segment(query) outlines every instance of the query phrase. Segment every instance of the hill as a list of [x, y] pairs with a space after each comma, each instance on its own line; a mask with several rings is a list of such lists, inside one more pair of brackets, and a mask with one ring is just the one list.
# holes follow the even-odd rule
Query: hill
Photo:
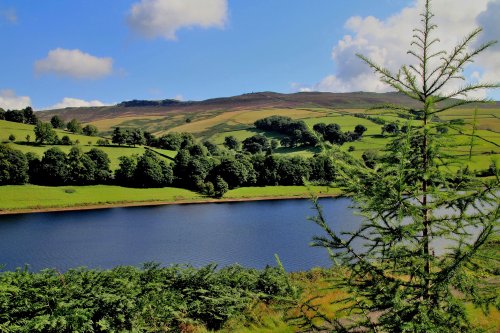
[[[230, 97], [215, 98], [202, 101], [180, 101], [169, 99], [157, 101], [131, 100], [123, 102], [113, 106], [93, 107], [80, 107], [41, 111], [36, 114], [43, 120], [49, 120], [52, 116], [57, 114], [67, 121], [74, 118], [84, 122], [93, 122], [105, 119], [120, 117], [147, 116], [160, 116], [169, 114], [198, 113], [223, 110], [227, 111], [278, 108], [288, 108], [292, 109], [301, 108], [353, 109], [363, 109], [382, 104], [395, 104], [416, 105], [410, 98], [398, 93], [372, 93], [364, 92], [342, 93], [310, 92], [302, 92], [290, 94], [285, 94], [270, 92], [259, 92]], [[490, 105], [482, 105], [481, 108], [500, 107], [500, 102], [496, 102]]]

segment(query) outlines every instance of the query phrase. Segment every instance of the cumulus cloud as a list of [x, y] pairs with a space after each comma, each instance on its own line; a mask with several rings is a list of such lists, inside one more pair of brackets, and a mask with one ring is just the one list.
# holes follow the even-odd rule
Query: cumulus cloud
[[31, 106], [31, 101], [30, 97], [26, 96], [17, 96], [13, 90], [0, 90], [0, 107], [7, 111], [8, 109], [13, 110], [23, 109], [28, 106]]
[[228, 10], [227, 0], [143, 0], [133, 5], [129, 13], [127, 20], [129, 26], [132, 30], [145, 37], [150, 38], [160, 37], [171, 40], [176, 40], [176, 31], [182, 28], [191, 27], [199, 27], [206, 28], [217, 27], [222, 28], [227, 20]]
[[104, 106], [109, 105], [98, 100], [94, 100], [88, 101], [81, 99], [66, 97], [64, 97], [62, 101], [46, 108], [47, 109], [61, 109], [69, 107], [87, 107]]
[[39, 60], [35, 62], [35, 72], [38, 74], [52, 74], [80, 79], [95, 79], [103, 77], [112, 73], [113, 67], [113, 59], [108, 57], [100, 58], [83, 52], [77, 49], [70, 50], [59, 48], [49, 51], [49, 52], [46, 58]]
[[[414, 4], [402, 10], [389, 18], [382, 20], [372, 16], [364, 17], [357, 16], [349, 18], [346, 22], [345, 27], [350, 33], [346, 35], [333, 47], [332, 56], [336, 69], [336, 73], [327, 76], [311, 88], [315, 90], [339, 92], [366, 91], [385, 92], [392, 89], [388, 86], [379, 82], [378, 78], [367, 65], [354, 54], [362, 54], [380, 65], [394, 71], [402, 65], [415, 63], [415, 59], [406, 53], [409, 48], [415, 24], [421, 20], [420, 14], [424, 9], [425, 0], [417, 0]], [[484, 26], [484, 34], [480, 37], [486, 40], [497, 38], [500, 30], [500, 21], [497, 16], [500, 11], [500, 0], [441, 0], [432, 2], [432, 10], [435, 15], [434, 21], [438, 26], [435, 37], [440, 38], [439, 49], [451, 50], [462, 38], [478, 26]], [[500, 48], [492, 48], [483, 54], [471, 72], [476, 73], [468, 78], [473, 80], [478, 78], [477, 73], [483, 73], [479, 79], [494, 79], [500, 77]], [[458, 87], [461, 83], [456, 81], [453, 86]]]

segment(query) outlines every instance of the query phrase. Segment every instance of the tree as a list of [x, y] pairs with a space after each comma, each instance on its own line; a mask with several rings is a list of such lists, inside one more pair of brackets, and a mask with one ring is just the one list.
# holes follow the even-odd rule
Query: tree
[[32, 152], [28, 152], [27, 154], [26, 152], [26, 158], [28, 162], [28, 170], [29, 182], [33, 184], [37, 184], [40, 183], [38, 177], [40, 174], [40, 160], [37, 154], [36, 154]]
[[229, 149], [234, 150], [238, 150], [240, 146], [240, 142], [236, 137], [232, 136], [226, 136], [224, 140], [224, 146]]
[[119, 127], [116, 127], [113, 132], [112, 137], [112, 143], [117, 144], [120, 146], [123, 144], [125, 144], [127, 140], [127, 136], [125, 132]]
[[110, 168], [110, 160], [108, 156], [105, 152], [101, 150], [96, 148], [92, 148], [91, 150], [85, 153], [95, 164], [96, 168], [95, 175], [95, 179], [96, 183], [100, 184], [104, 184], [108, 182], [112, 178], [112, 174]]
[[73, 133], [78, 134], [82, 133], [82, 127], [79, 121], [75, 119], [71, 119], [66, 125], [67, 130]]
[[25, 155], [21, 151], [13, 149], [6, 145], [0, 144], [0, 185], [6, 185], [25, 184], [28, 180], [28, 162]]
[[38, 119], [35, 114], [33, 110], [30, 106], [29, 106], [22, 110], [23, 113], [24, 123], [28, 124], [35, 125], [38, 123]]
[[387, 123], [389, 124], [384, 124], [381, 129], [383, 135], [386, 133], [392, 134], [396, 134], [400, 131], [397, 123]]
[[250, 173], [246, 165], [239, 160], [232, 158], [224, 158], [219, 165], [212, 170], [214, 174], [223, 178], [231, 189], [244, 185], [247, 181]]
[[182, 136], [178, 133], [167, 133], [159, 138], [158, 141], [158, 147], [164, 149], [173, 150], [177, 151], [181, 149], [181, 145], [183, 141]]
[[24, 122], [24, 115], [22, 111], [16, 110], [7, 110], [4, 115], [5, 120], [13, 122], [22, 123]]
[[10, 134], [8, 138], [10, 142], [14, 142], [16, 139], [16, 137], [12, 134]]
[[35, 141], [40, 144], [47, 143], [53, 143], [57, 138], [57, 134], [50, 123], [39, 122], [35, 127], [34, 129], [35, 135]]
[[60, 129], [64, 129], [66, 126], [65, 122], [57, 115], [55, 115], [51, 118], [50, 122], [53, 127], [53, 128]]
[[310, 159], [309, 164], [310, 175], [309, 178], [310, 181], [316, 181], [316, 182], [329, 184], [334, 180], [336, 176], [336, 172], [334, 163], [330, 157], [323, 154], [321, 155], [317, 155]]
[[62, 145], [72, 145], [73, 143], [69, 136], [67, 135], [65, 135], [61, 138], [60, 143]]
[[280, 176], [279, 184], [288, 186], [293, 185], [304, 185], [304, 179], [309, 179], [309, 165], [303, 158], [299, 157], [294, 157], [290, 158], [283, 158], [279, 159], [277, 172]]
[[134, 183], [134, 176], [137, 165], [137, 156], [120, 156], [119, 159], [119, 168], [115, 170], [115, 179], [118, 185], [125, 186], [129, 186]]
[[151, 133], [147, 131], [144, 131], [145, 144], [152, 147], [157, 145], [158, 141], [158, 139]]
[[218, 146], [212, 142], [208, 140], [204, 140], [206, 141], [203, 141], [203, 145], [208, 151], [212, 156], [216, 156], [220, 154], [220, 150]]
[[43, 156], [38, 169], [38, 174], [33, 177], [38, 180], [41, 184], [50, 185], [52, 186], [63, 185], [66, 181], [68, 177], [68, 172], [69, 172], [66, 158], [67, 158], [66, 154], [58, 147], [53, 147], [46, 150]]
[[370, 149], [363, 152], [362, 157], [363, 160], [365, 165], [370, 168], [373, 169], [380, 158], [378, 155], [378, 152], [375, 150]]
[[[314, 237], [314, 245], [328, 248], [332, 257], [343, 272], [335, 285], [344, 288], [348, 295], [341, 301], [353, 316], [347, 321], [332, 321], [335, 330], [344, 332], [358, 330], [369, 332], [465, 332], [474, 330], [465, 312], [465, 301], [485, 308], [496, 299], [487, 293], [496, 290], [478, 275], [478, 253], [494, 231], [499, 218], [498, 196], [500, 175], [497, 171], [493, 179], [478, 179], [463, 170], [457, 174], [447, 168], [450, 158], [439, 148], [446, 143], [446, 135], [436, 130], [437, 125], [432, 118], [441, 112], [459, 106], [486, 101], [482, 99], [468, 98], [467, 94], [486, 88], [499, 88], [500, 84], [474, 83], [455, 87], [466, 64], [495, 42], [489, 42], [474, 49], [470, 46], [482, 29], [476, 29], [449, 52], [436, 50], [439, 41], [432, 36], [436, 26], [432, 21], [433, 15], [427, 0], [422, 17], [422, 26], [416, 30], [409, 54], [417, 58], [417, 64], [403, 67], [395, 74], [363, 56], [359, 56], [381, 77], [381, 81], [415, 101], [420, 106], [416, 113], [410, 107], [387, 105], [380, 107], [409, 116], [407, 133], [399, 133], [387, 148], [388, 152], [373, 169], [339, 150], [333, 152], [339, 162], [345, 193], [351, 193], [356, 208], [363, 215], [363, 222], [356, 231], [342, 233], [328, 225], [317, 202], [318, 215], [314, 219], [326, 232], [326, 236]], [[446, 241], [446, 249], [435, 248], [440, 241]], [[361, 242], [365, 246], [355, 246]]]
[[222, 177], [218, 176], [217, 176], [215, 181], [214, 188], [214, 196], [217, 198], [222, 198], [227, 191], [229, 190], [229, 186], [228, 185]]
[[367, 129], [364, 125], [359, 124], [357, 125], [356, 126], [354, 130], [355, 133], [359, 134], [359, 136], [362, 136]]
[[156, 156], [154, 152], [147, 150], [143, 156], [139, 157], [135, 171], [134, 175], [134, 179], [137, 185], [137, 186], [145, 188], [152, 187], [161, 187], [166, 186], [172, 183], [173, 177], [172, 169], [163, 161]]
[[98, 134], [98, 130], [96, 126], [90, 124], [86, 124], [88, 125], [84, 126], [82, 130], [84, 135], [89, 136], [96, 136]]
[[243, 140], [243, 150], [253, 154], [262, 152], [270, 150], [270, 143], [266, 136], [259, 134], [256, 135], [252, 136]]
[[138, 129], [133, 129], [135, 130], [127, 130], [125, 131], [126, 143], [130, 146], [132, 146], [141, 145], [145, 143], [145, 139], [142, 130]]
[[67, 157], [68, 175], [66, 179], [66, 183], [70, 184], [79, 185], [86, 185], [95, 184], [97, 167], [95, 162], [88, 155], [83, 153], [81, 149], [77, 147], [72, 147]]

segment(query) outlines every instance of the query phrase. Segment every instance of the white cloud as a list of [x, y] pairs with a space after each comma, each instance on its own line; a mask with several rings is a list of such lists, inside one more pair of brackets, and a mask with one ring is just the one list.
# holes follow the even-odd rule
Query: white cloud
[[38, 74], [54, 74], [60, 76], [65, 76], [80, 79], [95, 79], [103, 77], [112, 73], [113, 67], [113, 62], [112, 58], [100, 58], [81, 51], [77, 49], [70, 50], [59, 48], [49, 51], [49, 52], [46, 58], [36, 61], [35, 66], [35, 72]]
[[16, 10], [11, 8], [12, 9], [8, 9], [0, 11], [0, 17], [6, 21], [7, 22], [12, 24], [17, 23], [18, 18], [17, 15]]
[[[417, 0], [413, 5], [405, 8], [389, 18], [382, 20], [372, 16], [364, 17], [355, 16], [348, 19], [345, 24], [345, 28], [351, 32], [343, 37], [332, 50], [332, 58], [336, 66], [336, 73], [326, 77], [311, 88], [315, 90], [339, 92], [362, 91], [369, 91], [382, 92], [389, 91], [390, 87], [380, 82], [378, 78], [366, 64], [354, 55], [358, 53], [363, 54], [378, 64], [391, 70], [396, 71], [401, 65], [415, 63], [415, 59], [406, 53], [409, 48], [415, 25], [420, 22], [420, 14], [423, 10], [425, 0]], [[500, 0], [440, 0], [431, 2], [432, 11], [435, 15], [434, 21], [438, 26], [435, 36], [440, 38], [439, 49], [451, 50], [466, 35], [478, 26], [483, 26], [485, 30], [481, 38], [497, 38], [500, 30], [500, 21], [498, 15], [500, 8]], [[500, 81], [500, 48], [492, 48], [483, 54], [472, 67], [470, 80], [478, 79], [477, 72], [484, 73], [480, 79]], [[454, 87], [460, 86], [461, 82], [456, 81]]]
[[227, 20], [228, 10], [227, 0], [140, 0], [140, 2], [134, 4], [131, 9], [127, 19], [130, 28], [141, 35], [148, 38], [162, 37], [166, 39], [176, 40], [176, 30], [187, 27], [200, 27], [204, 28], [217, 27], [222, 28]]
[[16, 110], [23, 109], [28, 106], [31, 106], [31, 101], [30, 97], [26, 96], [17, 96], [13, 90], [0, 90], [0, 108], [3, 108], [5, 110]]
[[81, 99], [65, 97], [62, 101], [46, 108], [47, 109], [61, 109], [69, 107], [86, 107], [103, 106], [110, 105], [97, 100], [86, 101]]

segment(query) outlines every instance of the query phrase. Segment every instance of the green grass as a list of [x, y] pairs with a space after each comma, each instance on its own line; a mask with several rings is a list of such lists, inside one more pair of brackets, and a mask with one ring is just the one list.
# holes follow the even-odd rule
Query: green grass
[[141, 189], [102, 185], [90, 186], [71, 186], [53, 187], [30, 185], [11, 185], [7, 186], [0, 186], [0, 210], [38, 209], [49, 208], [56, 208], [95, 205], [101, 205], [121, 203], [166, 201], [173, 202], [187, 200], [200, 200], [204, 198], [197, 193], [185, 189], [173, 188], [159, 188]]
[[347, 115], [342, 115], [338, 114], [340, 115], [325, 117], [304, 119], [305, 123], [311, 128], [316, 124], [321, 123], [330, 124], [334, 123], [340, 125], [342, 131], [354, 131], [355, 125], [364, 125], [367, 129], [365, 135], [381, 134], [381, 125], [374, 124], [373, 122], [367, 119], [359, 118], [353, 116]]
[[[14, 143], [7, 144], [14, 149], [20, 150], [24, 153], [31, 152], [36, 153], [40, 159], [47, 150], [55, 145], [33, 145], [35, 135], [33, 131], [34, 125], [22, 124], [0, 120], [0, 142], [7, 142], [10, 134], [13, 134], [16, 138]], [[81, 135], [71, 134], [65, 131], [57, 130], [60, 139], [63, 135], [68, 135], [73, 142], [80, 140], [79, 146], [85, 153], [93, 148], [97, 148], [107, 153], [111, 161], [110, 166], [113, 171], [119, 167], [119, 157], [124, 156], [141, 155], [145, 152], [145, 148], [141, 146], [134, 147], [120, 146], [97, 146], [96, 141], [101, 138]], [[176, 156], [176, 151], [160, 149], [154, 149], [157, 151], [172, 158]], [[67, 153], [71, 150], [72, 146], [56, 145], [63, 151]], [[26, 134], [31, 136], [30, 145], [26, 141]], [[161, 157], [159, 157], [170, 163], [171, 160]], [[91, 144], [87, 144], [90, 140]]]
[[[340, 125], [343, 131], [352, 131], [356, 125], [361, 124], [368, 128], [362, 140], [345, 144], [340, 148], [345, 151], [352, 145], [355, 149], [353, 155], [360, 158], [365, 150], [382, 150], [386, 144], [390, 141], [390, 137], [381, 136], [381, 125], [373, 123], [369, 120], [352, 116], [352, 112], [371, 114], [389, 121], [398, 121], [402, 126], [407, 121], [387, 112], [373, 111], [367, 111], [360, 109], [346, 111], [334, 109], [297, 108], [293, 109], [242, 110], [227, 112], [220, 110], [202, 112], [191, 115], [192, 123], [186, 124], [185, 119], [188, 115], [182, 114], [175, 114], [163, 116], [138, 116], [125, 118], [120, 121], [129, 126], [139, 126], [146, 130], [150, 129], [165, 131], [171, 130], [175, 127], [192, 132], [200, 139], [208, 139], [221, 146], [225, 137], [231, 135], [241, 141], [258, 133], [263, 134], [270, 139], [280, 140], [283, 136], [276, 133], [265, 132], [254, 129], [252, 123], [257, 119], [275, 114], [304, 120], [311, 129], [314, 124], [322, 122], [327, 124], [336, 123]], [[466, 160], [469, 152], [470, 135], [472, 128], [471, 124], [475, 111], [471, 109], [458, 109], [441, 113], [440, 117], [445, 120], [458, 119], [464, 119], [466, 124], [462, 129], [465, 135], [450, 129], [450, 138], [449, 143], [451, 147], [445, 149], [450, 153], [457, 156], [457, 162], [467, 163], [472, 170], [483, 170], [487, 168], [493, 159], [498, 159], [500, 154], [500, 132], [494, 130], [500, 128], [500, 118], [496, 115], [499, 109], [479, 109], [477, 117], [478, 125], [475, 134], [480, 136], [486, 140], [475, 138], [471, 161]], [[15, 134], [17, 143], [13, 147], [24, 152], [31, 151], [36, 152], [40, 157], [49, 146], [43, 147], [29, 146], [21, 144], [28, 133], [34, 141], [33, 125], [29, 125], [0, 121], [0, 141], [7, 141], [10, 134]], [[144, 153], [144, 148], [112, 147], [100, 147], [110, 156], [112, 169], [116, 169], [118, 165], [118, 157]], [[72, 134], [58, 130], [58, 136], [67, 135], [74, 141], [79, 140], [81, 147], [85, 151], [93, 147], [98, 138]], [[291, 149], [279, 147], [275, 153], [284, 155], [310, 157], [320, 149], [296, 148]], [[154, 149], [174, 159], [176, 153], [172, 151], [162, 151]], [[102, 120], [103, 125], [116, 120], [111, 119]], [[69, 151], [70, 147], [59, 146], [65, 151]], [[91, 141], [90, 147], [87, 141]]]
[[340, 189], [328, 187], [329, 186], [312, 186], [308, 188], [304, 186], [266, 186], [264, 187], [244, 187], [228, 191], [224, 196], [224, 198], [230, 198], [234, 199], [262, 197], [268, 198], [279, 197], [308, 197], [312, 193], [322, 195], [340, 195], [341, 193]]
[[[106, 185], [84, 186], [66, 186], [54, 187], [31, 185], [9, 185], [0, 187], [0, 210], [9, 211], [25, 209], [41, 209], [74, 207], [94, 205], [107, 205], [127, 203], [156, 202], [202, 201], [210, 199], [198, 193], [184, 189], [167, 187], [168, 188], [156, 188], [140, 189]], [[229, 191], [223, 198], [227, 199], [276, 198], [281, 197], [309, 197], [309, 190], [304, 186], [271, 186], [269, 187], [251, 187], [241, 188]], [[312, 191], [317, 194], [330, 195], [339, 195], [340, 190], [323, 186], [312, 186]]]
[[[9, 134], [13, 134], [16, 138], [15, 142], [25, 142], [27, 134], [31, 137], [30, 141], [35, 142], [34, 125], [24, 124], [0, 120], [0, 142], [8, 141]], [[100, 137], [93, 137], [82, 135], [77, 134], [73, 134], [64, 130], [56, 129], [57, 134], [59, 138], [66, 135], [73, 141], [79, 140], [81, 144], [88, 144], [89, 140], [94, 145], [99, 138]]]

